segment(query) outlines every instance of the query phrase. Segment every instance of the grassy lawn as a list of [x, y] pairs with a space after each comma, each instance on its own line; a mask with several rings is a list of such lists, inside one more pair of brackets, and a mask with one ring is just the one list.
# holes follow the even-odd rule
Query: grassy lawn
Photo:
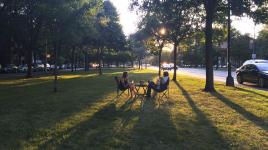
[[[117, 99], [116, 97], [114, 76], [121, 74], [120, 70], [105, 71], [104, 76], [99, 76], [93, 71], [86, 73], [83, 72], [70, 74], [66, 73], [60, 77], [59, 86], [60, 91], [56, 94], [52, 92], [53, 77], [49, 76], [30, 79], [0, 80], [0, 149], [206, 149], [268, 149], [268, 92], [239, 87], [235, 88], [230, 87], [226, 87], [221, 83], [216, 83], [217, 93], [206, 93], [202, 91], [205, 80], [183, 76], [178, 76], [178, 82], [171, 82], [169, 99], [165, 99], [160, 101], [153, 99], [129, 99], [126, 94]], [[148, 80], [156, 77], [156, 72], [148, 70], [130, 71], [130, 78], [137, 81], [142, 80]]]

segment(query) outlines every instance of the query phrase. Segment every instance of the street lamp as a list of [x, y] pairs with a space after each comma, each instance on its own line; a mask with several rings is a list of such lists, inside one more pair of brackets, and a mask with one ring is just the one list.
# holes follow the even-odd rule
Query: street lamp
[[227, 56], [227, 61], [228, 71], [228, 75], [226, 81], [226, 86], [234, 86], [234, 80], [231, 73], [231, 65], [230, 56], [231, 52], [230, 54], [231, 48], [231, 17], [230, 19], [231, 15], [231, 5], [230, 0], [228, 0], [228, 41]]
[[162, 27], [159, 32], [161, 34], [159, 35], [163, 35], [162, 36], [166, 34], [166, 29]]

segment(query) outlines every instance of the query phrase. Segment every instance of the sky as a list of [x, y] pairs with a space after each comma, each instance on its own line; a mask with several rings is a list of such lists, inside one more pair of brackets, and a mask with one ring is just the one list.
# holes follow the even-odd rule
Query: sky
[[[136, 30], [137, 32], [137, 23], [138, 23], [140, 18], [139, 17], [136, 13], [129, 10], [129, 8], [130, 0], [110, 0], [114, 5], [117, 9], [118, 12], [120, 16], [120, 24], [122, 25], [123, 29], [124, 32], [126, 36], [130, 35], [131, 33], [135, 33]], [[232, 17], [232, 26], [238, 30], [243, 34], [249, 33], [251, 37], [254, 37], [254, 22], [250, 19], [246, 17], [239, 18], [237, 17]], [[263, 28], [263, 25], [256, 25], [255, 28], [255, 33], [256, 37], [258, 36], [258, 32]]]

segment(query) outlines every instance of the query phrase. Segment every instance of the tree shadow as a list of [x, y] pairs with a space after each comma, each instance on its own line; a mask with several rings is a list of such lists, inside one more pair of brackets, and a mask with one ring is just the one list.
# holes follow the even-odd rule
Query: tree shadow
[[214, 92], [210, 94], [215, 97], [219, 100], [221, 101], [228, 106], [240, 114], [248, 120], [250, 121], [264, 130], [268, 131], [268, 123], [266, 122], [261, 118], [260, 118], [252, 113], [248, 111], [244, 108], [237, 104], [233, 102], [232, 101], [221, 94], [217, 92]]
[[172, 124], [172, 119], [170, 118], [169, 109], [164, 107], [157, 107], [157, 105], [156, 100], [150, 99], [146, 99], [144, 102], [142, 110], [138, 115], [139, 115], [138, 120], [133, 129], [131, 132], [132, 136], [132, 140], [130, 141], [128, 149], [155, 149], [153, 150], [162, 149], [177, 149], [181, 147], [182, 142], [178, 139], [177, 135], [177, 131], [173, 123]]
[[151, 100], [145, 100], [142, 109], [140, 104], [135, 110], [134, 106], [139, 99], [128, 99], [124, 104], [117, 108], [116, 102], [110, 103], [97, 112], [90, 118], [86, 121], [79, 124], [73, 128], [69, 129], [38, 147], [40, 149], [113, 149], [177, 149], [179, 145], [176, 133], [176, 129], [170, 120], [170, 117], [166, 109], [155, 109], [155, 102]]
[[135, 119], [134, 121], [133, 118], [137, 117], [139, 112], [138, 110], [128, 109], [135, 103], [135, 99], [133, 100], [129, 99], [121, 106], [117, 109], [116, 103], [113, 102], [107, 105], [97, 112], [90, 118], [84, 122], [81, 123], [70, 129], [69, 129], [43, 144], [38, 149], [49, 149], [53, 148], [60, 149], [109, 149], [113, 148], [115, 149], [120, 148], [125, 149], [127, 148], [126, 144], [127, 137], [132, 135], [127, 133], [131, 124], [135, 123]]
[[261, 96], [267, 99], [268, 99], [268, 96], [263, 94], [261, 94], [257, 92], [243, 88], [238, 87], [234, 87], [237, 89], [242, 91], [247, 92]]
[[[89, 108], [94, 107], [105, 101], [107, 96], [112, 95], [112, 92], [116, 93], [114, 84], [109, 77], [104, 76], [101, 78], [93, 77], [83, 78], [77, 78], [62, 80], [59, 84], [61, 87], [59, 93], [52, 93], [49, 89], [53, 88], [50, 82], [35, 84], [23, 87], [13, 87], [3, 91], [1, 89], [0, 108], [0, 116], [1, 120], [0, 127], [0, 142], [1, 140], [0, 149], [6, 149], [10, 148], [17, 149], [23, 146], [38, 144], [48, 139], [56, 133], [50, 133], [58, 131], [57, 125], [72, 119], [73, 116]], [[100, 85], [104, 83], [106, 85]], [[96, 83], [101, 83], [97, 85]]]
[[[195, 114], [198, 116], [196, 118], [198, 122], [198, 126], [194, 127], [198, 129], [199, 135], [200, 136], [198, 140], [199, 144], [202, 145], [202, 143], [206, 143], [209, 144], [210, 148], [213, 147], [212, 149], [230, 149], [229, 144], [219, 132], [216, 126], [214, 126], [212, 122], [208, 119], [205, 113], [200, 110], [193, 100], [188, 92], [176, 81], [175, 80], [175, 84], [179, 89], [180, 90]], [[194, 143], [196, 142], [190, 141], [190, 143]], [[193, 138], [191, 139], [195, 139], [197, 138]]]
[[[92, 135], [98, 137], [96, 130], [90, 130], [88, 124], [97, 128], [99, 123], [101, 128], [113, 128], [115, 125], [111, 123], [119, 118], [123, 124], [122, 128], [128, 127], [133, 118], [137, 117], [138, 110], [125, 110], [138, 100], [127, 103], [119, 112], [117, 109], [113, 117], [113, 105], [108, 108], [104, 108], [103, 112], [97, 113], [96, 117], [93, 116], [93, 121], [85, 121], [75, 120], [75, 123], [72, 122], [72, 117], [90, 108], [95, 109], [99, 103], [103, 103], [112, 92], [116, 93], [115, 84], [112, 77], [115, 75], [120, 75], [122, 72], [108, 72], [102, 76], [99, 76], [67, 79], [59, 82], [60, 89], [58, 93], [53, 93], [48, 89], [52, 88], [52, 82], [38, 83], [22, 87], [12, 87], [4, 93], [2, 93], [0, 103], [1, 103], [0, 110], [1, 121], [0, 128], [0, 142], [1, 140], [0, 149], [5, 149], [12, 148], [17, 149], [23, 146], [32, 146], [41, 145], [45, 142], [44, 147], [48, 147], [60, 141], [65, 141], [67, 138], [74, 142], [67, 143], [66, 145], [76, 146], [76, 140], [73, 136], [79, 139], [80, 134], [92, 134], [87, 132], [93, 132]], [[135, 79], [146, 78], [150, 78], [156, 74], [150, 73], [140, 73], [138, 77], [134, 75]], [[71, 128], [62, 129], [62, 127], [66, 122], [71, 124]], [[100, 141], [108, 142], [105, 146], [109, 145], [109, 138], [100, 138]], [[85, 138], [80, 138], [82, 141], [87, 139], [90, 135], [85, 135]], [[118, 132], [113, 142], [116, 141], [116, 138], [121, 137]], [[108, 134], [114, 130], [103, 132]], [[80, 145], [88, 145], [86, 141]], [[102, 115], [107, 113], [109, 117]], [[100, 128], [99, 134], [103, 134]], [[98, 117], [98, 115], [103, 116], [105, 117]], [[114, 118], [115, 120], [111, 120], [110, 118]], [[98, 121], [94, 123], [95, 119]], [[60, 134], [58, 137], [58, 131]], [[87, 149], [88, 147], [83, 148]]]

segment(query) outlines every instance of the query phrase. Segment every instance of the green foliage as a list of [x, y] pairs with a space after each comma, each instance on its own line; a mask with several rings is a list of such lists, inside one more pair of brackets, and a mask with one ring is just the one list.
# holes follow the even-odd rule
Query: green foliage
[[[30, 61], [26, 62], [31, 65], [32, 61], [32, 53], [34, 53], [34, 60], [39, 59], [45, 60], [45, 53], [51, 54], [50, 64], [55, 59], [56, 53], [65, 59], [64, 63], [77, 63], [83, 61], [84, 55], [99, 48], [104, 48], [114, 51], [125, 50], [125, 37], [123, 33], [122, 28], [119, 24], [118, 14], [110, 1], [94, 0], [61, 0], [53, 1], [55, 0], [40, 1], [42, 0], [32, 1], [23, 0], [14, 5], [12, 1], [2, 1], [0, 3], [0, 15], [2, 20], [0, 24], [0, 43], [4, 45], [0, 52], [4, 54], [0, 56], [11, 55], [6, 59], [0, 59], [0, 64], [10, 63], [13, 59], [14, 54], [24, 58], [26, 58]], [[106, 24], [103, 24], [103, 19], [105, 23], [106, 18]], [[20, 64], [22, 62], [17, 62], [16, 64]], [[10, 50], [14, 48], [14, 52]], [[26, 63], [24, 60], [22, 63]]]
[[266, 25], [264, 29], [259, 33], [259, 36], [256, 42], [257, 57], [264, 58], [264, 59], [268, 59], [268, 25]]

